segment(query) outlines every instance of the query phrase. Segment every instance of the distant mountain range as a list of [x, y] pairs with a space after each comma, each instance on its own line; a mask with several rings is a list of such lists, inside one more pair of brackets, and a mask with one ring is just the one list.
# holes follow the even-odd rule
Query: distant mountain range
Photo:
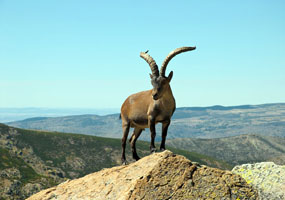
[[55, 117], [64, 116], [75, 115], [90, 114], [105, 115], [115, 113], [119, 111], [119, 109], [111, 108], [107, 109], [107, 108], [103, 109], [85, 108], [36, 108], [31, 107], [17, 108], [6, 108], [0, 107], [0, 123], [4, 123], [14, 121], [24, 120], [24, 119], [36, 117]]
[[[250, 134], [285, 137], [285, 103], [280, 103], [278, 104], [248, 105], [223, 107], [225, 106], [199, 107], [189, 107], [177, 108], [172, 119], [168, 134], [168, 139], [181, 138], [213, 138], [226, 137], [245, 134]], [[7, 123], [9, 125], [16, 127], [28, 129], [45, 130], [72, 133], [79, 133], [106, 137], [121, 138], [121, 122], [119, 119], [119, 114], [115, 114], [102, 116], [96, 115], [77, 115], [61, 117], [41, 117], [31, 118], [24, 120]], [[141, 135], [140, 139], [145, 140], [149, 140], [150, 136], [148, 130]], [[157, 140], [159, 140], [161, 126], [157, 124], [158, 135]]]

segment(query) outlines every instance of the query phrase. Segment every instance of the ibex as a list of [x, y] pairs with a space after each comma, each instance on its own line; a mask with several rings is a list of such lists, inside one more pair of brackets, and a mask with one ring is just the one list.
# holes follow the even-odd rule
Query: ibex
[[130, 141], [132, 151], [132, 155], [135, 160], [139, 160], [140, 158], [137, 154], [135, 144], [142, 131], [146, 128], [149, 128], [151, 133], [151, 138], [150, 149], [151, 153], [156, 152], [155, 143], [155, 137], [156, 135], [155, 124], [162, 123], [162, 138], [160, 148], [161, 151], [165, 150], [165, 144], [167, 133], [168, 128], [170, 124], [171, 118], [176, 108], [175, 99], [174, 99], [170, 85], [173, 74], [172, 70], [166, 78], [165, 74], [166, 68], [170, 60], [175, 56], [179, 54], [184, 52], [189, 51], [196, 49], [196, 47], [180, 47], [169, 53], [169, 54], [164, 61], [159, 71], [156, 63], [152, 57], [146, 53], [149, 51], [139, 53], [140, 57], [144, 59], [149, 65], [153, 74], [150, 74], [151, 82], [153, 89], [133, 94], [128, 97], [123, 104], [121, 108], [121, 114], [123, 134], [122, 141], [122, 164], [126, 164], [125, 150], [126, 146], [126, 142], [128, 135], [130, 127], [133, 127], [134, 129], [133, 133], [129, 141]]

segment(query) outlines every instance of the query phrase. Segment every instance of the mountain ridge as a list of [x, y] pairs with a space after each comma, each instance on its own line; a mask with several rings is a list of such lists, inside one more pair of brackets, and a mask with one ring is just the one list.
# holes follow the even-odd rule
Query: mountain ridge
[[[191, 107], [177, 108], [172, 118], [172, 121], [168, 133], [168, 138], [217, 138], [245, 134], [268, 135], [285, 137], [285, 103], [280, 103], [276, 104], [249, 105], [233, 106]], [[7, 123], [9, 125], [20, 128], [42, 130], [75, 133], [79, 133], [98, 136], [117, 138], [121, 138], [121, 122], [119, 119], [119, 113], [102, 116], [96, 115], [77, 115], [61, 117], [29, 119]], [[143, 140], [149, 140], [149, 130], [147, 129], [139, 138]], [[161, 135], [161, 127], [159, 123], [157, 126], [157, 134]]]
[[248, 163], [258, 162], [273, 161], [277, 164], [281, 165], [285, 165], [285, 138], [281, 137], [277, 137], [258, 135], [241, 135], [237, 136], [228, 137], [220, 138], [205, 139], [197, 138], [179, 138], [167, 140], [166, 144], [173, 147], [178, 147], [185, 150], [194, 150], [198, 152], [212, 157], [221, 159], [225, 161], [234, 165], [238, 165]]

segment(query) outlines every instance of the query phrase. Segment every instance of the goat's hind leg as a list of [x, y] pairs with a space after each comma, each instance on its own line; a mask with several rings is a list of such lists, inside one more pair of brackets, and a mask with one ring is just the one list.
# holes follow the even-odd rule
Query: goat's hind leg
[[122, 125], [123, 132], [122, 143], [122, 158], [121, 156], [122, 165], [126, 165], [127, 164], [125, 155], [126, 143], [126, 142], [128, 135], [130, 127], [130, 123], [128, 122], [123, 122]]
[[135, 145], [138, 138], [143, 130], [144, 129], [136, 128], [135, 128], [131, 137], [129, 141], [131, 143], [131, 147], [132, 151], [133, 159], [137, 160], [136, 161], [140, 159], [140, 158], [137, 154], [136, 149], [136, 145]]

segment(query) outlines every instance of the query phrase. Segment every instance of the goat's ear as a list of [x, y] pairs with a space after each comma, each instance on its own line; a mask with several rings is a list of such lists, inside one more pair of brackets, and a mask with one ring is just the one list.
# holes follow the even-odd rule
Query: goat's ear
[[171, 80], [173, 75], [173, 71], [171, 71], [168, 76], [167, 78], [170, 83]]
[[151, 79], [153, 79], [153, 75], [151, 74], [149, 74]]

